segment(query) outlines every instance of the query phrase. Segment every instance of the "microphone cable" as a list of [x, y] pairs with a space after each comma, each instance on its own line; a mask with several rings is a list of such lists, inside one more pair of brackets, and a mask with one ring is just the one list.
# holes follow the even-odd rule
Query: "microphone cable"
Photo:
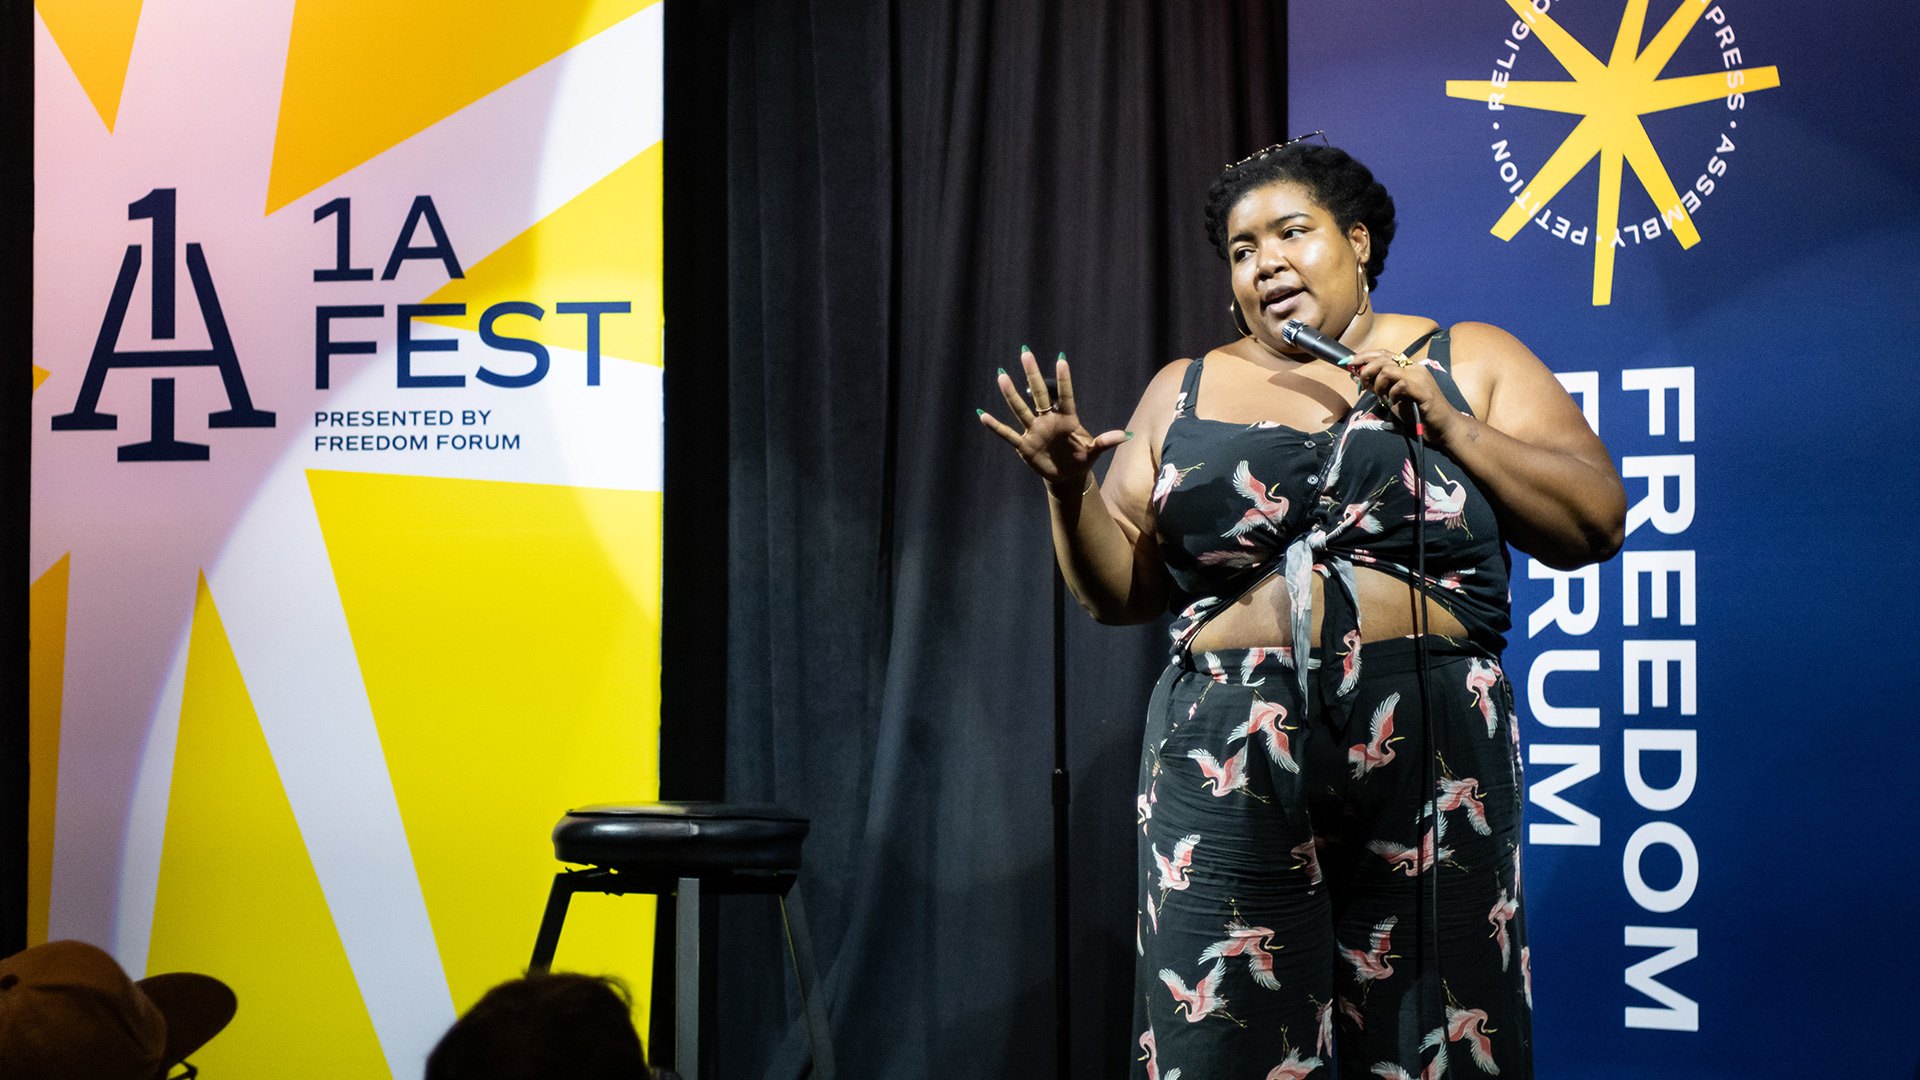
[[[1408, 461], [1416, 473], [1411, 493], [1415, 502], [1414, 527], [1415, 564], [1413, 585], [1418, 598], [1414, 631], [1417, 694], [1419, 698], [1425, 752], [1423, 766], [1425, 787], [1423, 809], [1431, 836], [1431, 878], [1427, 884], [1428, 908], [1425, 921], [1432, 935], [1434, 976], [1439, 998], [1440, 1052], [1445, 1053], [1445, 995], [1439, 917], [1440, 812], [1437, 799], [1439, 750], [1435, 742], [1430, 688], [1429, 617], [1430, 594], [1426, 572], [1425, 523], [1427, 512], [1427, 448], [1424, 421], [1417, 402], [1408, 401], [1413, 430], [1403, 433], [1408, 441]], [[1352, 350], [1296, 319], [1283, 325], [1282, 340], [1344, 369], [1353, 355]], [[1418, 834], [1414, 851], [1416, 912], [1419, 908], [1418, 873], [1428, 846]], [[1435, 329], [1412, 346], [1417, 350], [1443, 331]], [[1386, 403], [1391, 414], [1392, 401]]]
[[[1415, 570], [1414, 585], [1418, 597], [1414, 643], [1417, 693], [1419, 697], [1422, 724], [1424, 784], [1423, 805], [1432, 838], [1430, 876], [1428, 883], [1428, 925], [1432, 934], [1434, 978], [1440, 999], [1436, 1009], [1442, 1031], [1441, 1052], [1445, 1046], [1444, 978], [1441, 951], [1439, 884], [1440, 868], [1440, 812], [1437, 799], [1439, 750], [1435, 741], [1430, 689], [1429, 618], [1429, 594], [1426, 570], [1425, 523], [1427, 512], [1427, 460], [1426, 431], [1418, 403], [1408, 402], [1414, 426], [1409, 439], [1408, 455], [1415, 472], [1413, 495], [1416, 506], [1414, 521]], [[1420, 865], [1420, 849], [1427, 846], [1424, 837], [1416, 836], [1415, 865]]]

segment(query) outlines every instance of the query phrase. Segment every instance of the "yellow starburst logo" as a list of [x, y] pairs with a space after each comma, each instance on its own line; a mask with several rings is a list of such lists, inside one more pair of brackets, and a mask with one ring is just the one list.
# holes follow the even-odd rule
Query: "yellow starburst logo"
[[1661, 72], [1694, 27], [1709, 10], [1710, 0], [1684, 0], [1643, 50], [1638, 49], [1644, 31], [1649, 0], [1628, 0], [1608, 60], [1604, 63], [1528, 0], [1506, 0], [1516, 14], [1572, 77], [1567, 81], [1448, 80], [1445, 92], [1451, 97], [1485, 101], [1490, 109], [1527, 108], [1575, 114], [1583, 117], [1490, 230], [1502, 240], [1509, 240], [1597, 156], [1600, 161], [1598, 205], [1592, 232], [1595, 258], [1593, 304], [1610, 304], [1616, 248], [1621, 246], [1619, 216], [1624, 164], [1629, 165], [1653, 202], [1664, 228], [1688, 249], [1701, 239], [1687, 208], [1640, 119], [1643, 115], [1776, 87], [1781, 83], [1776, 67], [1734, 67], [1739, 50], [1722, 49], [1726, 70], [1664, 79]]

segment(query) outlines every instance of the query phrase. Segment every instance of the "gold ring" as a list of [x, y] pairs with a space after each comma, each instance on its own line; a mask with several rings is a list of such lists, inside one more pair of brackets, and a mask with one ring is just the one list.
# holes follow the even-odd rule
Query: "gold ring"
[[1403, 369], [1412, 365], [1414, 362], [1402, 353], [1396, 353], [1392, 358], [1394, 362], [1398, 367]]

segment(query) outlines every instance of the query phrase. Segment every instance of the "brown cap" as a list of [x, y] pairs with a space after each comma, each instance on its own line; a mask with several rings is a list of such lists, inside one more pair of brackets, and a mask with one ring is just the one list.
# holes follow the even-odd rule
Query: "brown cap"
[[215, 978], [185, 973], [159, 975], [134, 983], [111, 956], [90, 944], [59, 940], [37, 946], [0, 961], [0, 1075], [13, 1080], [156, 1080], [218, 1033], [233, 1016], [237, 1003], [232, 991]]

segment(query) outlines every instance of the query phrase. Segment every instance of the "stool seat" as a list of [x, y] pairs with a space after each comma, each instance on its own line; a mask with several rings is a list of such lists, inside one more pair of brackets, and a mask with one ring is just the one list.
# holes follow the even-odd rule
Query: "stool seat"
[[588, 805], [569, 810], [551, 831], [556, 859], [586, 869], [564, 869], [555, 875], [528, 969], [531, 974], [550, 970], [571, 898], [576, 893], [652, 893], [674, 897], [676, 987], [674, 1065], [685, 1080], [713, 1080], [710, 1068], [718, 1034], [701, 1019], [713, 1010], [713, 960], [717, 934], [713, 904], [701, 902], [703, 894], [770, 893], [780, 906], [783, 930], [799, 982], [799, 996], [816, 1080], [835, 1080], [825, 1003], [820, 995], [798, 883], [802, 844], [811, 826], [807, 818], [775, 805], [708, 802], [648, 802]]
[[552, 831], [555, 857], [563, 862], [697, 878], [724, 876], [738, 871], [795, 872], [802, 866], [801, 847], [810, 827], [807, 818], [775, 805], [708, 802], [657, 802], [591, 805], [569, 810]]

